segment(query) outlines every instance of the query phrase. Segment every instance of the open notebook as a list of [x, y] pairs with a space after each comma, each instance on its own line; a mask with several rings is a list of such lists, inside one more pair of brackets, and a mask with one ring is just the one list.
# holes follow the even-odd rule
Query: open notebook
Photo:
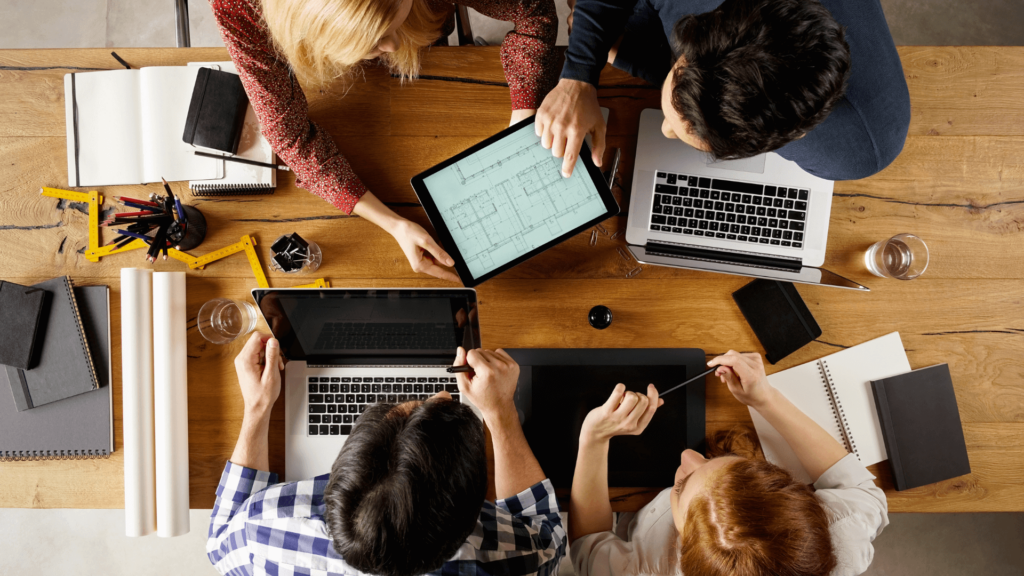
[[[866, 466], [885, 460], [887, 455], [870, 382], [911, 371], [898, 331], [889, 334], [811, 362], [768, 376], [769, 382], [806, 414], [831, 434]], [[750, 408], [750, 413], [767, 460], [784, 468], [800, 481], [811, 484], [815, 479], [810, 476], [786, 441], [759, 413]]]
[[[189, 187], [195, 197], [273, 194], [276, 187], [276, 170], [234, 162], [224, 162], [224, 177], [218, 180], [200, 181], [194, 180], [189, 182]], [[262, 134], [251, 102], [247, 109], [237, 153], [238, 157], [266, 163], [275, 163], [275, 155], [267, 139]], [[190, 62], [188, 67], [208, 67], [227, 72], [238, 74], [232, 61], [224, 62]]]
[[194, 156], [192, 147], [182, 141], [181, 135], [185, 123], [197, 72], [196, 67], [178, 66], [65, 74], [65, 97], [69, 185], [73, 187], [138, 184], [158, 182], [163, 178], [173, 181], [223, 178], [224, 161]]

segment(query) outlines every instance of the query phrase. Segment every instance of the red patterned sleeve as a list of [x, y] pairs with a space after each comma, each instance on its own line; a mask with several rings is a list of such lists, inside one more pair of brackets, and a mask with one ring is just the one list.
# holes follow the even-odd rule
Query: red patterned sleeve
[[290, 73], [288, 63], [278, 58], [268, 31], [264, 27], [257, 0], [210, 0], [224, 42], [239, 74], [261, 126], [262, 132], [276, 153], [296, 173], [296, 184], [311, 191], [347, 214], [351, 212], [366, 189], [339, 151], [331, 136], [308, 118], [308, 104], [300, 85]]
[[558, 20], [553, 0], [461, 0], [459, 4], [470, 7], [484, 15], [496, 19], [513, 23], [516, 28], [505, 36], [501, 50], [502, 65], [510, 88], [512, 110], [539, 108], [543, 98], [557, 79], [558, 70], [555, 49], [558, 25]]

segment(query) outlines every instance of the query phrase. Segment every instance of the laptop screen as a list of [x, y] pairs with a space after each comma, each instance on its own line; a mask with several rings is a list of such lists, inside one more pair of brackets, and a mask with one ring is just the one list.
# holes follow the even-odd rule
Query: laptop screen
[[480, 340], [475, 291], [470, 289], [329, 289], [321, 290], [299, 289], [255, 289], [252, 295], [274, 335], [280, 342], [285, 357], [290, 360], [305, 360], [308, 364], [414, 363], [433, 360], [447, 364], [454, 358], [457, 347], [475, 348], [480, 346]]

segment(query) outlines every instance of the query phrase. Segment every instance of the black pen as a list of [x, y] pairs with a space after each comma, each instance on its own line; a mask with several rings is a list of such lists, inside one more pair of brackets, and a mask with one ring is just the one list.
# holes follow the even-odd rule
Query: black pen
[[205, 157], [252, 165], [284, 171], [290, 171], [290, 168], [284, 165], [279, 165], [261, 162], [240, 157], [217, 154], [198, 151], [194, 151], [194, 155]]
[[473, 372], [473, 368], [468, 365], [462, 365], [458, 366], [448, 367], [447, 370], [448, 373], [464, 373]]
[[686, 385], [696, 381], [705, 377], [715, 371], [719, 367], [713, 367], [687, 380], [682, 383], [677, 385], [663, 393], [659, 394], [659, 398], [662, 398], [672, 392]]

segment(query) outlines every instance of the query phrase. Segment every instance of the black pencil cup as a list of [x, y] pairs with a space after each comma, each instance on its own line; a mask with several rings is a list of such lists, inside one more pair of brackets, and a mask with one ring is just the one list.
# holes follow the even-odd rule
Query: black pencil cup
[[204, 241], [207, 231], [207, 224], [204, 216], [198, 209], [187, 205], [182, 205], [188, 223], [184, 237], [178, 245], [178, 249], [182, 251], [187, 251], [196, 248]]

